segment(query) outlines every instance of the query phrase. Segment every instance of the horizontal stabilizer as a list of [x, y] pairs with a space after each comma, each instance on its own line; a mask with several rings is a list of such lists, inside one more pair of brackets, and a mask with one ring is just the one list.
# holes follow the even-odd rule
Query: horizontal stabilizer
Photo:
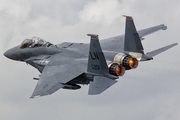
[[99, 76], [95, 76], [93, 82], [90, 82], [89, 90], [88, 94], [91, 95], [95, 95], [100, 94], [107, 89], [117, 82], [117, 81], [114, 80], [106, 77]]
[[157, 55], [173, 47], [177, 45], [179, 43], [175, 43], [170, 45], [169, 45], [158, 49], [147, 53], [146, 55], [151, 56], [152, 57]]

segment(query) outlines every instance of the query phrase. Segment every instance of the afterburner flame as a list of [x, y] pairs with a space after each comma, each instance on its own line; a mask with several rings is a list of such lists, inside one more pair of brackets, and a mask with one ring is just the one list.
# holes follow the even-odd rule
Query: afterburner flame
[[116, 75], [119, 76], [123, 76], [125, 73], [125, 68], [121, 65], [117, 67], [116, 70]]
[[129, 62], [130, 69], [131, 68], [137, 68], [138, 64], [138, 60], [136, 58], [132, 58]]

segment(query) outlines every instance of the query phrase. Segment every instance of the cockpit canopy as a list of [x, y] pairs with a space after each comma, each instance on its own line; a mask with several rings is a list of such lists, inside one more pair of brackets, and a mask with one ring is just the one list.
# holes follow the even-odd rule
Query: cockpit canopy
[[38, 37], [34, 37], [30, 39], [26, 39], [21, 43], [20, 48], [34, 48], [43, 46], [48, 47], [52, 45], [51, 43], [44, 40]]

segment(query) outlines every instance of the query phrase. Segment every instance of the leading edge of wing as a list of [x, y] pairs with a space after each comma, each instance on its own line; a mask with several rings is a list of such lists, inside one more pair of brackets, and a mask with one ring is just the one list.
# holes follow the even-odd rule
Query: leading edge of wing
[[83, 73], [76, 65], [64, 64], [62, 65], [50, 66], [46, 66], [43, 71], [41, 77], [38, 82], [32, 95], [30, 98], [34, 98], [42, 96], [49, 95], [53, 93], [63, 87], [65, 83], [69, 82], [70, 81], [74, 78], [82, 74]]

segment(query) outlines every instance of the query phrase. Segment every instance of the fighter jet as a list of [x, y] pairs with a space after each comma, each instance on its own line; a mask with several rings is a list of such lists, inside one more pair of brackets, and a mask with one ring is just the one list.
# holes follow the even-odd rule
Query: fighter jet
[[92, 34], [87, 34], [90, 38], [90, 43], [74, 43], [66, 42], [59, 44], [55, 45], [38, 37], [34, 37], [30, 39], [26, 39], [19, 45], [11, 49], [7, 50], [4, 54], [7, 58], [14, 60], [25, 62], [30, 65], [36, 68], [40, 73], [39, 78], [33, 78], [34, 80], [38, 80], [36, 87], [30, 98], [33, 98], [52, 94], [53, 93], [60, 89], [69, 89], [74, 90], [82, 88], [80, 85], [89, 85], [88, 95], [95, 95], [100, 94], [107, 89], [116, 83], [119, 78], [124, 75], [126, 70], [131, 70], [137, 68], [140, 61], [148, 61], [153, 59], [153, 57], [177, 45], [177, 43], [174, 43], [156, 50], [154, 50], [145, 54], [143, 46], [141, 42], [146, 35], [150, 34], [159, 30], [167, 30], [167, 25], [163, 24], [137, 31], [134, 22], [133, 18], [130, 16], [124, 16], [126, 19], [125, 34], [102, 40], [99, 40], [98, 35]]

